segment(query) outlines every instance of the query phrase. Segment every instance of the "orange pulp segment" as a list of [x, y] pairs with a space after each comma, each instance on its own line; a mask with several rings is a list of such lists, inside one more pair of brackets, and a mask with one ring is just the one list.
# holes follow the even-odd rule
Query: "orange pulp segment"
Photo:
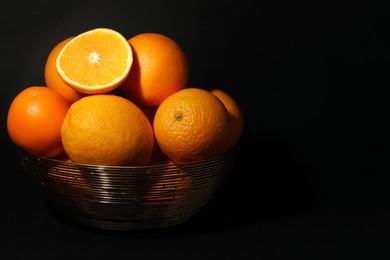
[[88, 94], [93, 94], [106, 93], [113, 90], [117, 87], [127, 78], [133, 62], [133, 56], [131, 47], [126, 38], [118, 32], [114, 30], [106, 28], [96, 28], [80, 34], [75, 37], [64, 46], [58, 55], [56, 62], [56, 67], [59, 74], [66, 83], [77, 91]]

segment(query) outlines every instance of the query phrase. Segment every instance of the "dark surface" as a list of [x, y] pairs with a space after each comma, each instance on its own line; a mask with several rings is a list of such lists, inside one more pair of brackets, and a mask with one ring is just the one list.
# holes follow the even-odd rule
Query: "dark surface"
[[[1, 37], [0, 41], [1, 103], [0, 125], [2, 174], [1, 197], [1, 259], [305, 259], [388, 259], [390, 255], [389, 238], [390, 233], [389, 111], [390, 32], [387, 27], [390, 11], [384, 7], [339, 1], [202, 1], [52, 1], [2, 0], [0, 4]], [[9, 139], [6, 130], [6, 114], [13, 97], [29, 85], [44, 85], [43, 73], [45, 61], [51, 49], [62, 39], [96, 27], [110, 27], [129, 37], [142, 32], [153, 31], [169, 35], [180, 43], [189, 55], [192, 70], [189, 86], [221, 88], [237, 99], [245, 114], [245, 130], [242, 137], [240, 154], [235, 168], [215, 201], [186, 223], [169, 229], [144, 232], [105, 232], [75, 225], [64, 218], [47, 204], [22, 170], [16, 148]]]

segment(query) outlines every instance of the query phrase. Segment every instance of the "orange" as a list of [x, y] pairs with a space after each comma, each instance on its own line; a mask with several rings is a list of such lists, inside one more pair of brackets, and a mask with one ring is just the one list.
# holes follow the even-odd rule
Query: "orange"
[[173, 39], [165, 35], [157, 33], [142, 33], [133, 37], [128, 40], [132, 48], [134, 57], [132, 68], [127, 78], [120, 88], [129, 99], [139, 105], [150, 106], [157, 106], [166, 98], [170, 95], [186, 87], [189, 77], [189, 62], [183, 48]]
[[133, 166], [146, 165], [150, 158], [154, 147], [154, 136], [152, 126], [145, 114], [132, 102], [122, 97], [110, 94], [101, 94], [97, 95], [90, 95], [82, 98], [72, 104], [65, 118], [61, 128], [62, 140], [65, 151], [73, 163], [79, 163], [99, 165], [129, 165]]
[[70, 106], [70, 102], [53, 89], [41, 86], [31, 86], [20, 92], [13, 100], [8, 110], [7, 123], [7, 127], [8, 133], [12, 141], [19, 147], [32, 154], [47, 157], [53, 157], [59, 155], [64, 151], [62, 146], [60, 128]]
[[60, 51], [56, 60], [56, 68], [60, 76], [66, 83], [77, 91], [84, 93], [91, 94], [107, 93], [113, 90], [121, 84], [127, 77], [131, 68], [133, 60], [132, 50], [126, 38], [121, 34], [114, 30], [106, 28], [97, 28], [92, 30], [87, 31], [76, 36], [67, 43]]
[[159, 106], [155, 114], [153, 126], [156, 140], [161, 149], [170, 159], [176, 163], [181, 163], [185, 162], [205, 159], [220, 155], [225, 151], [225, 145], [230, 135], [230, 118], [228, 112], [222, 102], [214, 95], [209, 91], [198, 88], [186, 88], [167, 97]]
[[74, 37], [70, 37], [62, 41], [55, 46], [51, 51], [46, 61], [44, 72], [46, 86], [55, 90], [67, 99], [72, 103], [84, 96], [84, 94], [75, 90], [66, 84], [60, 76], [56, 68], [56, 61], [58, 54], [63, 47]]
[[231, 131], [229, 140], [226, 145], [226, 151], [228, 151], [232, 149], [238, 142], [241, 136], [243, 130], [244, 120], [242, 111], [238, 104], [233, 98], [233, 97], [226, 92], [222, 90], [218, 89], [210, 89], [210, 92], [219, 98], [225, 106], [228, 112], [229, 112], [231, 124]]

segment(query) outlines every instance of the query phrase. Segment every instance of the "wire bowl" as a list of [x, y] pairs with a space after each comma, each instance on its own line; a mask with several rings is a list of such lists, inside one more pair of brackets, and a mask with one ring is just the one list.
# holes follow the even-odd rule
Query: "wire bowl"
[[148, 166], [103, 166], [80, 164], [36, 156], [19, 149], [19, 152], [23, 167], [34, 184], [41, 190], [48, 202], [64, 215], [70, 219], [80, 224], [96, 228], [108, 230], [144, 230], [168, 227], [185, 222], [206, 205], [215, 195], [227, 174], [232, 171], [238, 148], [237, 147], [226, 154], [210, 159], [181, 164], [172, 164]]

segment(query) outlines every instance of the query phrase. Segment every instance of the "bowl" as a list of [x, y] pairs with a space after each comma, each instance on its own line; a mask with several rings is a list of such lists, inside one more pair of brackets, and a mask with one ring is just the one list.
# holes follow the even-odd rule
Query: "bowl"
[[212, 200], [221, 186], [227, 174], [232, 171], [239, 148], [236, 147], [228, 153], [214, 158], [186, 163], [146, 166], [105, 166], [81, 164], [36, 156], [19, 149], [20, 158], [24, 169], [33, 183], [42, 191], [44, 198], [62, 214], [74, 222], [90, 227], [107, 230], [142, 230], [163, 228], [183, 223], [187, 221]]

